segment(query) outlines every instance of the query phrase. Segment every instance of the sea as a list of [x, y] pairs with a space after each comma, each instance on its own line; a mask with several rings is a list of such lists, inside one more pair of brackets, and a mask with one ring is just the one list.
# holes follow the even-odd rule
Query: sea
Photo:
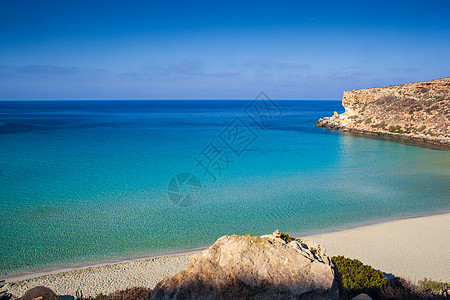
[[206, 247], [225, 234], [267, 234], [277, 230], [299, 236], [342, 229], [365, 224], [450, 211], [450, 151], [386, 138], [364, 137], [316, 127], [315, 122], [320, 118], [345, 111], [340, 101], [275, 101], [264, 95], [254, 100], [245, 100], [59, 101], [0, 101], [0, 218], [1, 222], [0, 275], [10, 274], [168, 253]]

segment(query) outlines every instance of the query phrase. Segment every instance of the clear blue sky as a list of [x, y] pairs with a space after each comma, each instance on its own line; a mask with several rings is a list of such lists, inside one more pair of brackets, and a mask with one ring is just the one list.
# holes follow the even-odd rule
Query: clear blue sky
[[242, 1], [73, 1], [0, 0], [0, 99], [252, 99], [262, 90], [275, 99], [341, 99], [343, 90], [419, 81], [450, 76], [450, 1], [444, 1]]

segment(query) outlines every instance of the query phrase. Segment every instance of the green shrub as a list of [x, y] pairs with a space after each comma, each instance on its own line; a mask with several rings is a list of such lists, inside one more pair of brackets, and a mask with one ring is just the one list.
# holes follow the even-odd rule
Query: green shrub
[[424, 279], [424, 280], [419, 281], [418, 284], [418, 288], [423, 290], [427, 290], [440, 291], [444, 292], [450, 289], [450, 283], [440, 282], [429, 280], [425, 278]]
[[402, 130], [402, 127], [400, 125], [396, 125], [396, 126], [391, 125], [388, 130], [389, 132], [396, 133], [407, 133], [407, 131], [406, 130]]
[[343, 256], [333, 256], [332, 259], [336, 264], [338, 269], [341, 274], [342, 282], [345, 288], [350, 290], [359, 289], [367, 289], [373, 287], [381, 287], [386, 285], [386, 281], [383, 276], [382, 272], [376, 270], [370, 266], [362, 264], [359, 260], [346, 258]]
[[290, 234], [285, 233], [281, 233], [281, 237], [280, 238], [284, 240], [286, 243], [290, 243], [293, 239], [292, 236], [288, 235]]

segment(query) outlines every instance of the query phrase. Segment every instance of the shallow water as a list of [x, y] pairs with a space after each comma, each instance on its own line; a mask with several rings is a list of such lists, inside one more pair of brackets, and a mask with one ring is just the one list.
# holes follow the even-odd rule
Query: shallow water
[[[206, 246], [225, 234], [265, 234], [276, 230], [302, 234], [389, 219], [442, 211], [450, 209], [450, 152], [418, 147], [395, 142], [350, 136], [314, 126], [316, 119], [344, 111], [339, 101], [278, 101], [278, 111], [256, 113], [250, 110], [253, 120], [244, 110], [250, 101], [36, 101], [32, 102], [0, 102], [0, 206], [2, 214], [2, 246], [0, 250], [0, 275], [35, 269], [131, 257]], [[168, 196], [168, 190], [174, 192], [171, 180], [179, 173], [190, 173], [199, 180]], [[205, 165], [214, 155], [216, 164], [210, 164], [207, 173], [197, 162], [201, 160]], [[191, 199], [177, 197], [190, 194]]]

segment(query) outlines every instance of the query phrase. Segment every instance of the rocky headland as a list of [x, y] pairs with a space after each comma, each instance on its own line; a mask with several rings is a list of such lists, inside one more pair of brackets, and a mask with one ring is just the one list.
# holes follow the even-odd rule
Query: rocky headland
[[341, 131], [392, 137], [441, 145], [450, 147], [450, 77], [428, 81], [382, 87], [353, 90], [344, 92], [342, 103], [346, 111], [339, 115], [336, 111], [333, 116], [321, 119], [316, 122], [317, 126]]

